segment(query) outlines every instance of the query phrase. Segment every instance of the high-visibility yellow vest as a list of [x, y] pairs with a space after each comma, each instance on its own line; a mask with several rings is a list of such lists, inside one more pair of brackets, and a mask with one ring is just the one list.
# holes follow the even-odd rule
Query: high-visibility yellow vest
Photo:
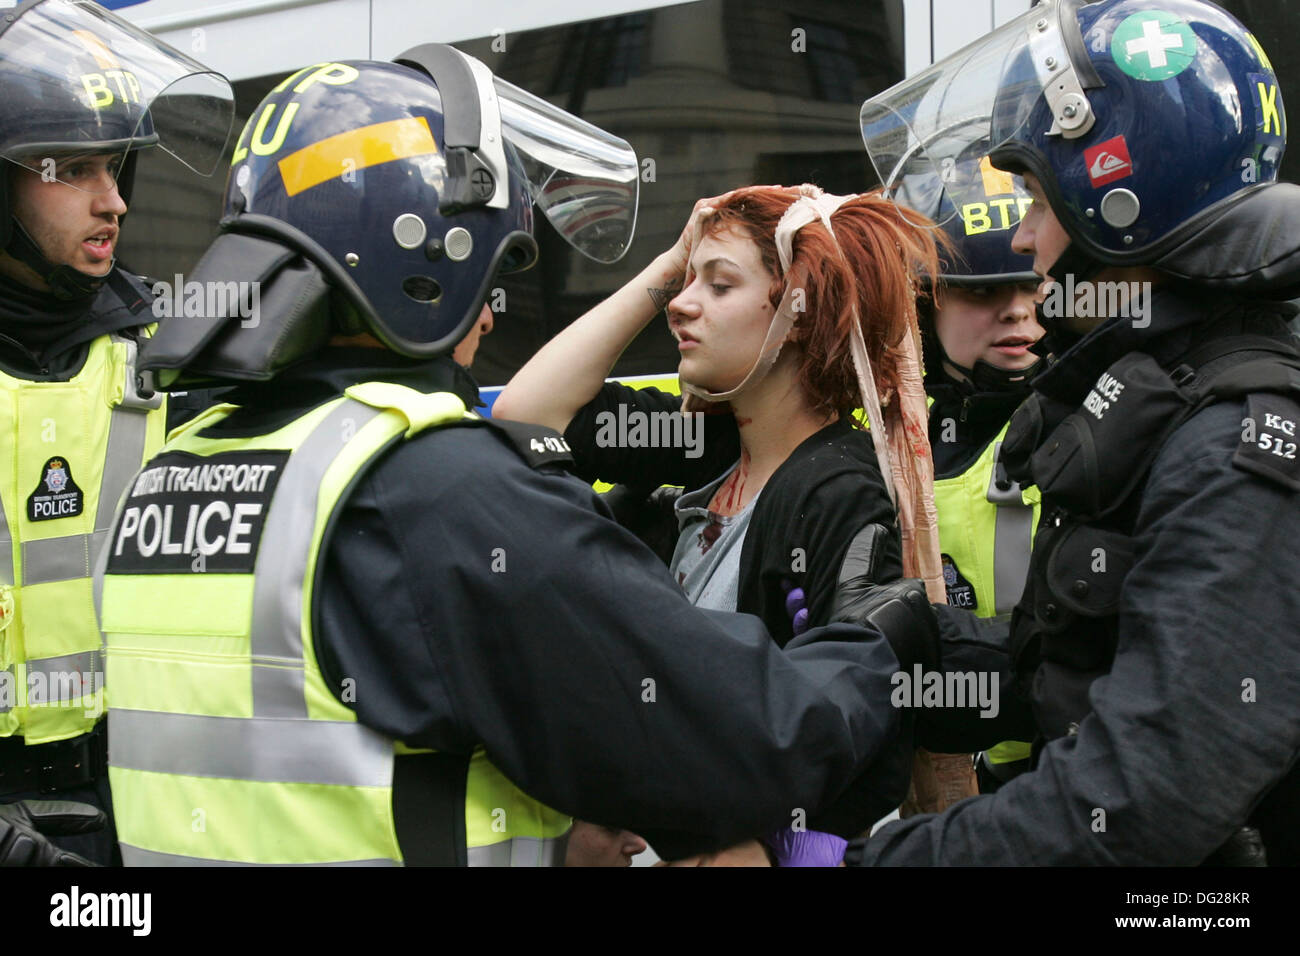
[[106, 539], [118, 498], [135, 472], [163, 441], [165, 424], [162, 395], [143, 400], [135, 391], [135, 342], [123, 337], [108, 334], [93, 341], [82, 369], [67, 382], [34, 382], [0, 373], [0, 503], [0, 736], [22, 735], [29, 745], [75, 737], [91, 730], [103, 713], [101, 639], [92, 593], [91, 573], [99, 545]]
[[[112, 688], [109, 695], [110, 775], [121, 854], [128, 865], [241, 863], [398, 865], [402, 861], [393, 812], [393, 762], [402, 745], [363, 725], [327, 684], [315, 656], [312, 623], [314, 585], [329, 529], [355, 481], [385, 449], [426, 429], [472, 417], [458, 396], [366, 382], [263, 437], [208, 437], [199, 433], [229, 413], [232, 406], [216, 406], [179, 430], [136, 478], [121, 506], [103, 562], [102, 610]], [[571, 819], [531, 799], [494, 768], [480, 750], [469, 760], [465, 813], [467, 856], [470, 865], [532, 865], [557, 861]]]
[[[962, 474], [933, 482], [944, 573], [950, 604], [967, 607], [980, 617], [1008, 616], [1020, 600], [1028, 572], [1033, 540], [1041, 510], [1041, 495], [1036, 486], [1022, 487], [1008, 478], [999, 460], [1008, 425], [985, 447], [977, 460]], [[1030, 744], [1009, 740], [985, 751], [989, 762], [1006, 763], [1030, 757]]]

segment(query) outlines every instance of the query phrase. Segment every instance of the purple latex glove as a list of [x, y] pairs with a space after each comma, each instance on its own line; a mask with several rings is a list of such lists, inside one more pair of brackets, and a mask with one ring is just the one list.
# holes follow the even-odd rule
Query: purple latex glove
[[803, 589], [795, 586], [787, 580], [782, 580], [782, 586], [786, 593], [785, 608], [792, 621], [793, 635], [798, 636], [808, 629], [808, 620], [809, 614]]
[[774, 854], [779, 867], [837, 867], [842, 861], [849, 841], [830, 833], [806, 830], [796, 831], [786, 828], [761, 840]]

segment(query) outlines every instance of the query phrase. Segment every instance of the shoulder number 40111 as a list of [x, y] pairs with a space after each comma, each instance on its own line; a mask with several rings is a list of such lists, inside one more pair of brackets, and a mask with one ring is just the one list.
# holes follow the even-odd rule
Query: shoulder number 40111
[[532, 451], [539, 453], [551, 452], [560, 453], [570, 453], [570, 449], [565, 439], [554, 437], [546, 437], [543, 439], [531, 438], [529, 444]]

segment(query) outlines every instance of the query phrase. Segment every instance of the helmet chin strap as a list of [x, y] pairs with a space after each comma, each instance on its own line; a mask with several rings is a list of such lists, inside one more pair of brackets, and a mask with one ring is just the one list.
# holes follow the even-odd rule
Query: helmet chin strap
[[946, 352], [940, 342], [939, 346], [942, 360], [965, 377], [976, 392], [996, 392], [1007, 393], [1019, 391], [1027, 392], [1031, 390], [1028, 382], [1042, 367], [1044, 360], [1040, 355], [1032, 365], [1024, 369], [1018, 370], [1002, 369], [978, 358], [973, 367], [969, 368], [956, 363]]
[[112, 269], [103, 276], [93, 276], [65, 264], [57, 265], [49, 261], [18, 219], [11, 216], [12, 234], [4, 251], [30, 268], [47, 284], [55, 297], [64, 300], [87, 298], [96, 294], [105, 282]]
[[[1107, 266], [1086, 252], [1072, 240], [1047, 272], [1058, 284], [1066, 277], [1073, 275], [1075, 285], [1090, 281]], [[1044, 303], [1036, 303], [1036, 320], [1047, 331], [1034, 350], [1040, 356], [1049, 353], [1061, 354], [1082, 337], [1065, 325], [1061, 316], [1051, 317], [1045, 314]], [[1062, 311], [1068, 313], [1069, 307]]]

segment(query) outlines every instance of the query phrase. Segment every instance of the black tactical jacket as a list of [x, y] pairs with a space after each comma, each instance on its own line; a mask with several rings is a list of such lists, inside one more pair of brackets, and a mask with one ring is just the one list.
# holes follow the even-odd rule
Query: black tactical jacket
[[1275, 364], [1274, 392], [1222, 398], [1188, 416], [1177, 391], [1205, 384], [1181, 366], [1212, 338], [1246, 334], [1254, 345], [1289, 348], [1288, 307], [1253, 304], [1165, 287], [1152, 299], [1149, 327], [1121, 321], [1096, 329], [1034, 382], [1041, 423], [1023, 409], [1011, 429], [1020, 432], [1022, 460], [1046, 499], [1030, 581], [1010, 628], [944, 610], [945, 670], [993, 670], [1001, 675], [1001, 711], [996, 721], [958, 712], [921, 714], [920, 741], [938, 751], [977, 749], [1014, 734], [1017, 725], [1037, 732], [1036, 768], [991, 795], [966, 801], [940, 816], [915, 817], [883, 829], [866, 845], [864, 862], [887, 864], [1114, 864], [1193, 865], [1208, 859], [1241, 825], [1251, 821], [1263, 831], [1271, 863], [1298, 862], [1296, 760], [1300, 747], [1300, 475], [1293, 432], [1300, 429], [1300, 377]]

